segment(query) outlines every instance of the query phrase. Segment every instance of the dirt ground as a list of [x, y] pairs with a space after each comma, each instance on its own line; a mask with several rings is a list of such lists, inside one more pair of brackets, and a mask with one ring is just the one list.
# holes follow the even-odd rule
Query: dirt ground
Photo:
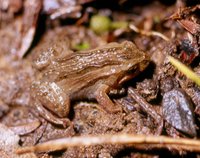
[[[32, 146], [61, 138], [80, 136], [94, 136], [113, 135], [122, 133], [152, 136], [167, 136], [173, 138], [187, 138], [194, 140], [199, 139], [200, 97], [200, 87], [169, 63], [167, 56], [171, 55], [192, 69], [196, 74], [200, 75], [199, 57], [200, 39], [200, 6], [197, 1], [181, 0], [160, 1], [144, 0], [137, 1], [125, 0], [113, 0], [109, 1], [101, 0], [73, 0], [69, 1], [61, 0], [0, 0], [0, 127], [0, 153], [3, 158], [13, 157], [70, 158], [102, 158], [121, 157], [125, 158], [148, 157], [199, 157], [198, 152], [184, 150], [178, 146], [174, 147], [142, 144], [137, 145], [123, 144], [102, 144], [90, 146], [83, 146], [69, 147], [63, 150], [54, 150], [47, 152], [32, 152], [21, 155], [16, 153], [16, 149], [23, 147]], [[69, 119], [70, 123], [66, 127], [49, 121], [36, 107], [37, 97], [36, 91], [32, 91], [33, 84], [37, 82], [44, 83], [48, 82], [59, 83], [52, 74], [44, 78], [46, 70], [42, 67], [51, 67], [57, 61], [49, 58], [51, 51], [60, 55], [63, 59], [69, 51], [75, 54], [81, 51], [88, 51], [95, 48], [100, 49], [105, 45], [112, 42], [122, 43], [124, 41], [131, 41], [149, 57], [147, 67], [142, 71], [127, 81], [118, 89], [109, 93], [109, 97], [119, 110], [115, 113], [109, 113], [94, 99], [82, 97], [70, 100], [69, 114], [63, 118], [57, 113], [63, 111], [53, 111], [42, 105], [51, 115], [62, 120]], [[84, 72], [93, 71], [93, 69], [85, 68]], [[40, 65], [36, 68], [35, 63], [40, 60]], [[98, 83], [102, 81], [101, 78], [92, 82]], [[136, 73], [139, 68], [137, 67], [132, 73]], [[62, 83], [62, 88], [68, 87]], [[108, 61], [107, 66], [113, 63]], [[60, 70], [57, 74], [65, 72]], [[100, 75], [104, 78], [102, 70]], [[41, 59], [41, 55], [47, 54]], [[65, 82], [65, 78], [59, 79]], [[48, 90], [46, 95], [51, 94]], [[94, 55], [93, 60], [97, 61]], [[85, 82], [89, 81], [86, 77]], [[97, 91], [94, 87], [93, 92]], [[86, 87], [90, 86], [89, 82]]]

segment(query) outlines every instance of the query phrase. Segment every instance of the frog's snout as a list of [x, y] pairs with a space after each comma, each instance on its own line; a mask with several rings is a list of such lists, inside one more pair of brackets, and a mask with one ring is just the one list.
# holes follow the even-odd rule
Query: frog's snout
[[149, 65], [150, 61], [150, 58], [146, 53], [143, 61], [139, 63], [139, 70], [142, 71]]

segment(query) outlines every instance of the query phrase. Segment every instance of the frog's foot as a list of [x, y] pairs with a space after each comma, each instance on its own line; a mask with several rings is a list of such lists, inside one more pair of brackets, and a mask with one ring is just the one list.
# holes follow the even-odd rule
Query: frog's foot
[[65, 128], [71, 125], [72, 124], [70, 120], [66, 118], [59, 118], [55, 116], [49, 111], [42, 106], [42, 105], [38, 103], [36, 104], [35, 105], [35, 106], [37, 109], [40, 115], [48, 121], [52, 123], [57, 125], [61, 125]]
[[126, 94], [126, 92], [125, 88], [120, 88], [122, 89], [110, 89], [109, 93], [109, 97], [110, 96], [122, 95]]
[[111, 113], [115, 113], [120, 112], [122, 111], [121, 107], [118, 106], [118, 107], [111, 101], [107, 94], [108, 93], [110, 88], [109, 87], [108, 85], [103, 84], [97, 89], [96, 94], [96, 98], [98, 103], [104, 108], [106, 112]]

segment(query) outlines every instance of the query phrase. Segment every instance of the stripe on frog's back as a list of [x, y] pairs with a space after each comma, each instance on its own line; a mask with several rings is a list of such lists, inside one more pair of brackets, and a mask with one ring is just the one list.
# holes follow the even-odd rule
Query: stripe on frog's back
[[[101, 69], [97, 69], [93, 71], [89, 71], [86, 73], [82, 75], [77, 75], [73, 77], [67, 78], [64, 79], [57, 83], [63, 88], [63, 90], [67, 93], [73, 93], [82, 89], [86, 87], [88, 87], [94, 85], [96, 82], [101, 80], [103, 82], [104, 78], [105, 80], [109, 77], [113, 75], [113, 76], [115, 75], [117, 79], [122, 72], [120, 67], [121, 66], [117, 65], [112, 69], [111, 70], [110, 66], [106, 66]], [[114, 80], [113, 82], [115, 82]]]

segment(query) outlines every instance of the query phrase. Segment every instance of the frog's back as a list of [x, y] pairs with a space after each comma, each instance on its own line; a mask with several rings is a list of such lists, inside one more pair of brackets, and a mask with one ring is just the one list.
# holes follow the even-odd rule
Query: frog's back
[[93, 84], [99, 80], [104, 79], [111, 75], [115, 75], [123, 72], [122, 71], [126, 70], [131, 63], [133, 65], [143, 60], [144, 56], [143, 52], [139, 51], [136, 47], [132, 42], [126, 41], [120, 44], [116, 43], [111, 43], [101, 47], [91, 50], [87, 51], [73, 52], [65, 52], [51, 58], [51, 63], [42, 70], [43, 74], [43, 79], [54, 82], [58, 82], [65, 87], [64, 90], [71, 92], [75, 92], [83, 88]]

